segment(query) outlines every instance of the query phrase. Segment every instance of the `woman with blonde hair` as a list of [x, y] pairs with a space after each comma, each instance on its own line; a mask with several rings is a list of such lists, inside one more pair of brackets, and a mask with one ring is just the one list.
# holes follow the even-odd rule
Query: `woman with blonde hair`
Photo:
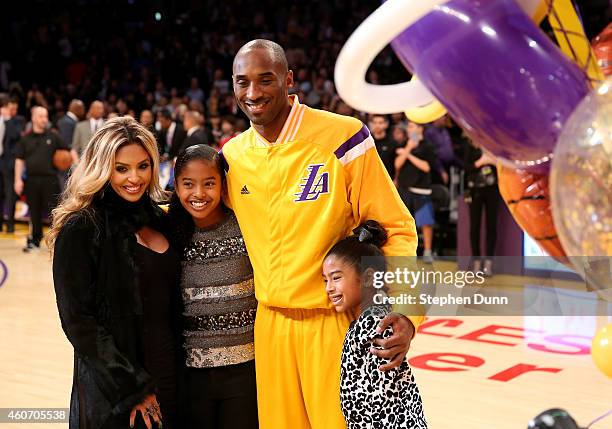
[[167, 228], [164, 214], [155, 203], [165, 197], [158, 181], [158, 155], [156, 142], [152, 134], [132, 118], [120, 117], [108, 121], [92, 138], [83, 153], [82, 159], [71, 175], [59, 205], [53, 212], [53, 224], [47, 241], [54, 252], [53, 273], [58, 308], [63, 329], [74, 348], [74, 369], [70, 416], [70, 429], [90, 427], [95, 428], [160, 427], [173, 428], [176, 415], [176, 367], [180, 332], [175, 322], [181, 315], [179, 289], [180, 261], [165, 235]]

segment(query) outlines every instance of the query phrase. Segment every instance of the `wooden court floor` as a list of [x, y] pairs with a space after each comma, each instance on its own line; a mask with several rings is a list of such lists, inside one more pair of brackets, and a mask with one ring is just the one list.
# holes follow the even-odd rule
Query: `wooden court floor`
[[[428, 319], [413, 342], [409, 357], [422, 394], [429, 427], [435, 429], [525, 429], [529, 420], [543, 410], [555, 407], [566, 408], [582, 426], [612, 408], [612, 379], [607, 378], [593, 366], [589, 352], [591, 338], [598, 328], [611, 321], [603, 317], [529, 317], [513, 316], [477, 317], [437, 317]], [[9, 273], [0, 290], [0, 408], [17, 407], [68, 407], [72, 367], [72, 350], [60, 327], [52, 284], [50, 255], [45, 250], [32, 254], [22, 254], [26, 231], [20, 229], [15, 236], [0, 233], [0, 258]], [[1, 428], [50, 427], [67, 427], [66, 424], [0, 424]], [[612, 419], [597, 424], [592, 428], [612, 428]]]

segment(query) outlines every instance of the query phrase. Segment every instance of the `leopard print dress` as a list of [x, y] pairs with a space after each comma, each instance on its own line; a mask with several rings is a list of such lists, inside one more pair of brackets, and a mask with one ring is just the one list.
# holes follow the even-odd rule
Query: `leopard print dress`
[[427, 424], [424, 416], [422, 401], [410, 367], [405, 359], [398, 368], [383, 372], [377, 368], [388, 361], [369, 353], [372, 338], [389, 338], [392, 334], [391, 326], [381, 334], [374, 333], [381, 320], [388, 314], [388, 310], [380, 306], [371, 306], [350, 326], [344, 341], [341, 364], [341, 406], [348, 429], [398, 429], [402, 428], [427, 429]]

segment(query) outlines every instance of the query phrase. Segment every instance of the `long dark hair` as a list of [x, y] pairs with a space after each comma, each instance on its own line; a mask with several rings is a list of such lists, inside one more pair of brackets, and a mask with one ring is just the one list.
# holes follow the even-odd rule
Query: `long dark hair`
[[[171, 224], [173, 244], [182, 252], [189, 243], [193, 234], [195, 229], [195, 225], [191, 216], [182, 205], [175, 189], [171, 197], [168, 212]], [[217, 169], [222, 181], [222, 186], [225, 186], [225, 175], [221, 156], [216, 150], [209, 146], [204, 144], [189, 146], [178, 155], [174, 168], [174, 175], [176, 186], [178, 183], [178, 179], [183, 172], [188, 163], [192, 161], [202, 161], [210, 163]]]
[[384, 271], [386, 267], [384, 256], [381, 248], [387, 240], [387, 232], [379, 223], [373, 220], [368, 220], [353, 230], [353, 235], [346, 237], [335, 244], [327, 253], [326, 258], [332, 255], [338, 257], [356, 269], [360, 276], [363, 275], [368, 268], [372, 268], [376, 271]]

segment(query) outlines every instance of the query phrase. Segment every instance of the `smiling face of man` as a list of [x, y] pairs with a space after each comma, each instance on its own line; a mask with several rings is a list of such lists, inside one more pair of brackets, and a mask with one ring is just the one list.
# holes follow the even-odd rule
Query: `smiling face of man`
[[293, 73], [287, 69], [286, 64], [279, 60], [270, 49], [255, 47], [242, 50], [236, 56], [233, 68], [233, 86], [238, 105], [250, 120], [256, 128], [281, 129], [290, 109], [290, 105], [288, 97], [288, 88], [293, 87]]

